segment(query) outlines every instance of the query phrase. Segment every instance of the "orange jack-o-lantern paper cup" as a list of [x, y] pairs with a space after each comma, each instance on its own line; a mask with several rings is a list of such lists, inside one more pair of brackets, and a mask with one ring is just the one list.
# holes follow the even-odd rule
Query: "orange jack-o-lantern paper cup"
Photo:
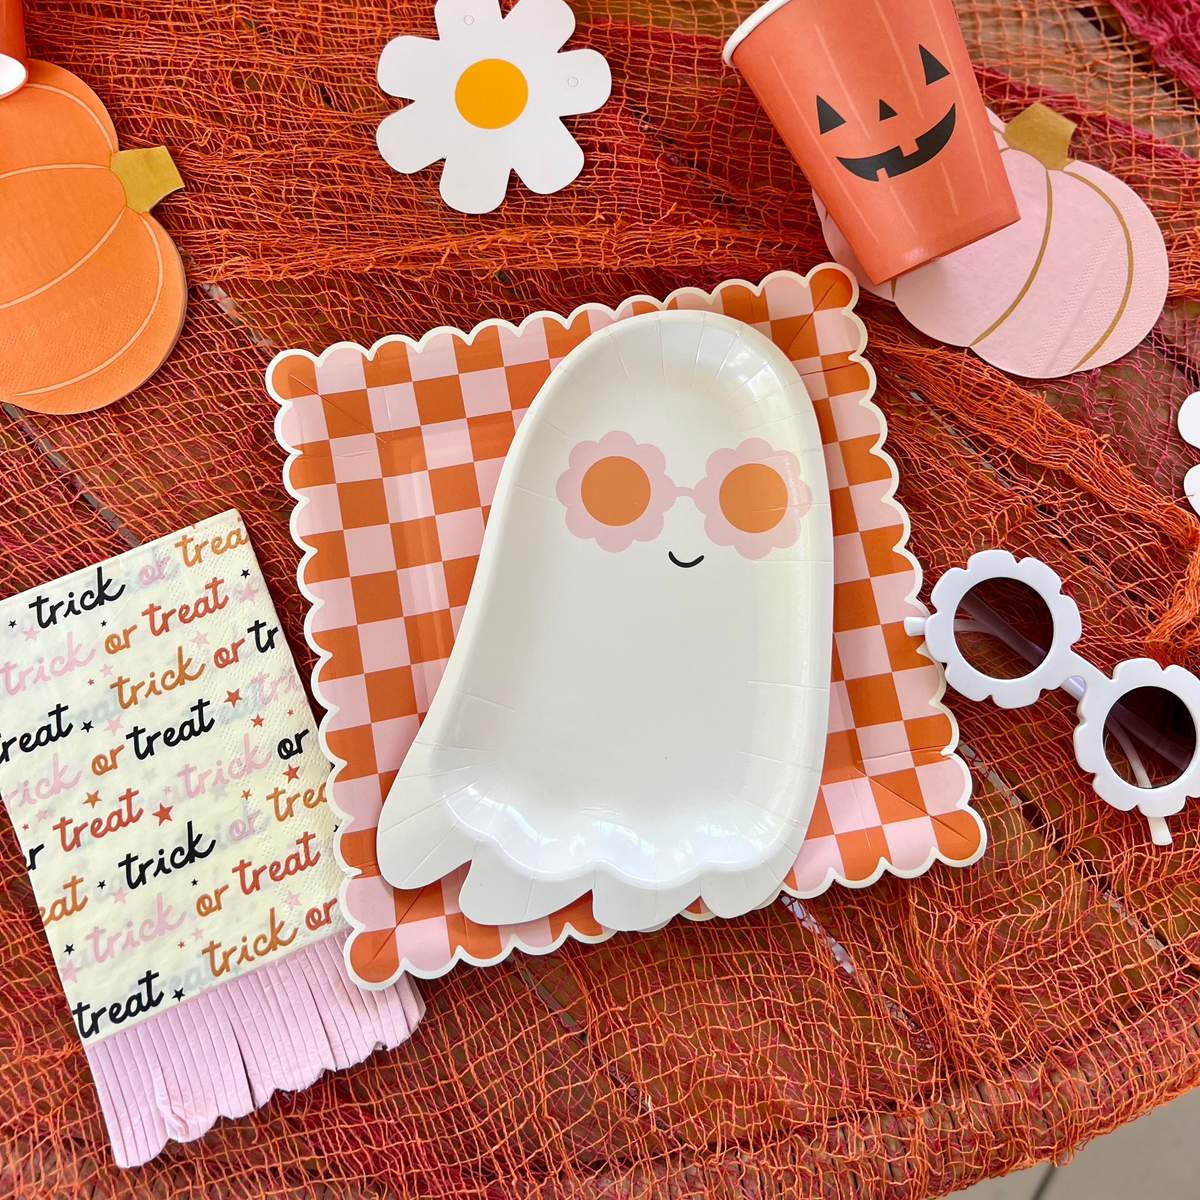
[[882, 282], [1014, 223], [1019, 215], [950, 0], [769, 0], [739, 27], [726, 44], [724, 58], [744, 76], [874, 282]]

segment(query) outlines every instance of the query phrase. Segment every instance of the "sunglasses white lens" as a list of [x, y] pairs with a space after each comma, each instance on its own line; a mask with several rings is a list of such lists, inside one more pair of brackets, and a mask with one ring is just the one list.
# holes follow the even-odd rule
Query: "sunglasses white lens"
[[1110, 710], [1105, 722], [1104, 745], [1106, 757], [1119, 778], [1137, 787], [1162, 787], [1172, 783], [1182, 775], [1194, 758], [1197, 738], [1196, 726], [1188, 707], [1174, 692], [1156, 686], [1142, 686], [1126, 692]]
[[964, 594], [955, 613], [954, 632], [956, 646], [971, 667], [989, 679], [1010, 680], [1030, 675], [1044, 660], [1053, 641], [1054, 623], [1050, 610], [1042, 596], [1033, 588], [1018, 579], [1003, 577], [981, 581]]

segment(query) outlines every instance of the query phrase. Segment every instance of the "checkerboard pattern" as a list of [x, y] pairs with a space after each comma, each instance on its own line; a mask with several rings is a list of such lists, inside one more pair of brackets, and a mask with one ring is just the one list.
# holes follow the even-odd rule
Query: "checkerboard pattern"
[[487, 321], [467, 336], [454, 329], [435, 329], [419, 342], [391, 336], [368, 351], [342, 342], [315, 359], [301, 350], [280, 354], [268, 370], [268, 387], [281, 405], [276, 434], [289, 454], [284, 481], [297, 500], [292, 531], [305, 553], [297, 575], [312, 606], [305, 632], [319, 656], [313, 687], [328, 711], [320, 733], [334, 763], [332, 800], [344, 818], [337, 849], [349, 873], [341, 903], [354, 931], [347, 950], [352, 972], [366, 986], [383, 987], [405, 970], [431, 978], [461, 959], [481, 965], [499, 961], [515, 948], [545, 954], [569, 936], [596, 942], [610, 935], [592, 917], [589, 896], [550, 918], [513, 927], [485, 927], [466, 920], [456, 903], [465, 868], [418, 892], [395, 891], [381, 877], [375, 859], [375, 831], [383, 800], [439, 684], [466, 604], [500, 470], [515, 430], [553, 367], [589, 334], [619, 319], [664, 307], [715, 310], [754, 326], [785, 351], [809, 387], [825, 446], [835, 534], [835, 640], [829, 733], [822, 786], [805, 844], [784, 886], [794, 896], [814, 896], [835, 881], [854, 887], [870, 883], [887, 870], [914, 877], [937, 860], [964, 866], [984, 851], [984, 827], [970, 806], [967, 768], [953, 752], [957, 730], [940, 702], [945, 679], [902, 628], [905, 616], [925, 614], [915, 601], [920, 569], [905, 547], [908, 520], [895, 499], [896, 467], [880, 448], [886, 433], [884, 417], [870, 401], [875, 378], [863, 358], [866, 330], [854, 314], [855, 284], [841, 267], [823, 266], [804, 276], [779, 271], [755, 287], [735, 280], [709, 293], [686, 288], [661, 302], [638, 296], [614, 310], [588, 305], [567, 318], [537, 313], [519, 327]]

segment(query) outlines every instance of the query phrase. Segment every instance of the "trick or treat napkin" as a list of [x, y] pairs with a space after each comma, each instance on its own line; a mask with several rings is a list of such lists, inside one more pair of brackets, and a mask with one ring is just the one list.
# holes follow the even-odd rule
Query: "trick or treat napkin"
[[238, 1117], [265, 1102], [274, 1089], [307, 1087], [324, 1069], [345, 1067], [405, 1039], [422, 1012], [420, 998], [405, 978], [386, 992], [363, 993], [348, 980], [341, 952], [347, 930], [336, 900], [343, 875], [332, 848], [336, 821], [325, 796], [328, 771], [311, 711], [240, 515], [233, 510], [0, 603], [0, 791], [18, 836], [72, 1019], [87, 1052], [119, 1164], [136, 1165], [156, 1155], [168, 1139], [198, 1138], [220, 1115]]

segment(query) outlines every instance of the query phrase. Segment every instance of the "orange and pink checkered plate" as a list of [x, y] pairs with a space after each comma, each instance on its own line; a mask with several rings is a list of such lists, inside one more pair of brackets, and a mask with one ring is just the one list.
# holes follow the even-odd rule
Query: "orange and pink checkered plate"
[[[589, 896], [547, 918], [509, 927], [480, 926], [464, 918], [456, 902], [466, 867], [417, 892], [396, 891], [381, 877], [375, 856], [375, 829], [385, 796], [439, 684], [466, 605], [497, 480], [515, 429], [555, 365], [590, 333], [639, 312], [680, 308], [719, 312], [752, 325], [785, 351], [808, 387], [823, 438], [834, 522], [834, 643], [829, 730], [821, 788], [803, 847], [783, 889], [794, 897], [812, 897], [832, 885], [866, 886], [886, 871], [916, 877], [936, 861], [966, 866], [985, 849], [985, 827], [969, 805], [970, 777], [955, 749], [957, 728], [941, 701], [945, 676], [904, 630], [904, 618], [926, 614], [919, 602], [920, 567], [907, 549], [908, 517], [895, 499], [897, 468], [882, 448], [887, 424], [876, 406], [864, 326], [854, 313], [858, 286], [842, 268], [825, 264], [807, 275], [778, 271], [756, 285], [730, 280], [709, 293], [685, 288], [665, 298], [630, 297], [614, 310], [590, 304], [565, 317], [538, 312], [519, 326], [487, 320], [468, 333], [440, 327], [419, 340], [388, 336], [370, 349], [339, 342], [317, 358], [301, 350], [281, 353], [268, 370], [268, 387], [281, 406], [275, 432], [289, 454], [284, 481], [296, 499], [291, 532], [304, 552], [297, 576], [311, 607], [305, 633], [318, 656], [313, 691], [327, 710], [321, 724], [322, 744], [333, 763], [330, 798], [343, 819], [337, 849], [348, 875], [340, 903], [354, 930], [346, 946], [351, 973], [366, 987], [386, 986], [403, 971], [434, 978], [462, 959], [479, 966], [498, 962], [514, 949], [548, 953], [569, 936], [596, 942], [611, 935], [592, 916]], [[699, 904], [685, 916], [709, 916]]]

